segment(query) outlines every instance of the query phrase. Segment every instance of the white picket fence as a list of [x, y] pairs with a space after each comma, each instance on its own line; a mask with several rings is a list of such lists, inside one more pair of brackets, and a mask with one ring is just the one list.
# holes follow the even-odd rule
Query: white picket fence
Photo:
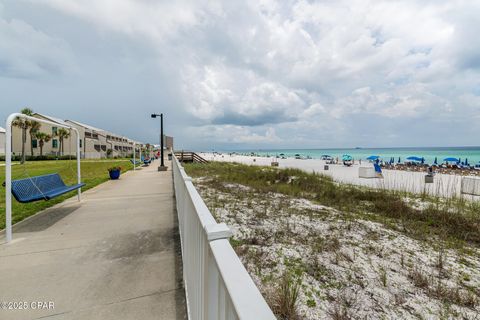
[[175, 192], [180, 234], [183, 263], [183, 276], [185, 288], [188, 313], [189, 320], [221, 320], [225, 319], [264, 320], [275, 319], [274, 315], [233, 249], [228, 240], [231, 235], [229, 228], [223, 223], [216, 222], [176, 157], [173, 157], [172, 162]]
[[461, 193], [476, 196], [480, 196], [480, 177], [475, 177], [465, 176], [467, 177], [462, 177], [461, 182]]

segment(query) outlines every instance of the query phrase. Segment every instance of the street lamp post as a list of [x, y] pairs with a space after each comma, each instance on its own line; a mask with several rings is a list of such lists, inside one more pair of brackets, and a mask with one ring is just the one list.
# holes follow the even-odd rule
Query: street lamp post
[[163, 134], [163, 113], [159, 113], [161, 114], [151, 114], [151, 118], [161, 117], [160, 118], [160, 148], [161, 154], [160, 159], [161, 163], [159, 167], [158, 166], [158, 171], [166, 171], [167, 169], [168, 168], [164, 166], [164, 153]]

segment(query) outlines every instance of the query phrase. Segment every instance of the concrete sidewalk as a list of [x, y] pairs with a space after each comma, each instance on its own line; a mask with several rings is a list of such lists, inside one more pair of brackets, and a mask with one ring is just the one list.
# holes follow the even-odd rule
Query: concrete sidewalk
[[21, 302], [25, 310], [4, 310], [0, 304], [0, 319], [186, 319], [186, 307], [181, 276], [181, 257], [174, 203], [171, 171], [157, 172], [158, 160], [147, 168], [122, 175], [120, 180], [107, 182], [84, 193], [81, 204], [72, 198], [14, 226], [14, 241], [7, 245], [0, 238], [0, 302]]

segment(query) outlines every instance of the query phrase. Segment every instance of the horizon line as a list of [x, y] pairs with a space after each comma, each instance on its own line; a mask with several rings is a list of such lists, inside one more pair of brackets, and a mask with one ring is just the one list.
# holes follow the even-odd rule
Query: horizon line
[[249, 148], [229, 149], [231, 148], [225, 149], [218, 149], [216, 150], [231, 151], [261, 151], [284, 150], [335, 150], [356, 149], [360, 150], [365, 149], [423, 149], [427, 148], [432, 149], [446, 149], [450, 148], [455, 149], [460, 149], [464, 148], [469, 149], [480, 149], [480, 145], [476, 146], [446, 146], [442, 147], [438, 146], [424, 146], [414, 147], [410, 146], [394, 147], [323, 147], [325, 148], [318, 147], [310, 148], [312, 147], [306, 148], [289, 148], [291, 147], [283, 148], [282, 147], [276, 148]]

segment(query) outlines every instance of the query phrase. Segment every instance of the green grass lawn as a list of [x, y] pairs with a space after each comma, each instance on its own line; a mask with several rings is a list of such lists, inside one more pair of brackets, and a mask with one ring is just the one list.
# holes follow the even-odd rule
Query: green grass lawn
[[[36, 161], [28, 162], [24, 165], [19, 164], [12, 166], [12, 179], [19, 179], [58, 172], [67, 185], [75, 184], [77, 182], [76, 173], [76, 160], [58, 160], [56, 161]], [[81, 166], [82, 182], [86, 183], [86, 186], [82, 188], [83, 191], [87, 190], [110, 179], [107, 169], [113, 166], [118, 166], [122, 167], [122, 173], [133, 168], [133, 166], [129, 160], [124, 159], [108, 160], [86, 160], [81, 162]], [[22, 204], [18, 202], [12, 197], [12, 220], [14, 224], [34, 214], [39, 211], [52, 206], [65, 200], [66, 199], [75, 195], [77, 191], [66, 194], [48, 201], [39, 201], [30, 203]], [[5, 188], [0, 186], [0, 230], [5, 228]], [[0, 184], [5, 181], [5, 166], [0, 166]]]

